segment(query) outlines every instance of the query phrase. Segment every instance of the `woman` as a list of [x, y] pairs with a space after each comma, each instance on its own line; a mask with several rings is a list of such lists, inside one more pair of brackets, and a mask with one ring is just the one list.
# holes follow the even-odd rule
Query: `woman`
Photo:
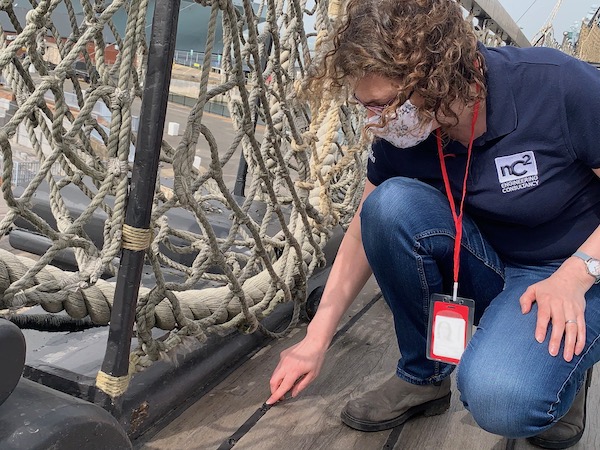
[[[397, 426], [415, 414], [439, 414], [449, 407], [451, 365], [427, 358], [430, 299], [433, 293], [457, 294], [474, 300], [477, 329], [458, 363], [457, 384], [464, 405], [484, 430], [512, 438], [528, 437], [532, 443], [549, 448], [567, 448], [580, 440], [585, 424], [586, 373], [600, 358], [600, 284], [600, 194], [600, 71], [552, 49], [485, 48], [477, 42], [471, 25], [464, 21], [459, 4], [446, 0], [352, 0], [329, 53], [312, 83], [313, 89], [349, 89], [368, 112], [368, 130], [377, 136], [371, 148], [363, 199], [342, 243], [317, 312], [303, 340], [283, 353], [271, 380], [271, 405], [291, 389], [294, 397], [317, 376], [339, 320], [373, 272], [392, 311], [401, 355], [396, 373], [380, 387], [347, 404], [342, 413], [344, 424], [368, 432]], [[450, 188], [454, 212], [446, 195]], [[463, 234], [455, 249], [457, 230]]]

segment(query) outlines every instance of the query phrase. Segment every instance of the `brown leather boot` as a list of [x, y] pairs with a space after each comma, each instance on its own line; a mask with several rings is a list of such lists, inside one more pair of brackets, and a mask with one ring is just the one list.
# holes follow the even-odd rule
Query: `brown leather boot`
[[528, 442], [539, 447], [549, 449], [566, 449], [575, 445], [581, 438], [585, 429], [587, 392], [591, 382], [592, 369], [589, 369], [586, 374], [586, 379], [567, 414], [549, 429], [537, 435], [527, 439]]
[[416, 415], [431, 416], [441, 414], [449, 408], [451, 395], [450, 388], [450, 379], [446, 378], [440, 383], [425, 386], [410, 384], [395, 375], [377, 388], [356, 399], [349, 401], [341, 412], [341, 420], [350, 427], [362, 431], [379, 431], [396, 427]]

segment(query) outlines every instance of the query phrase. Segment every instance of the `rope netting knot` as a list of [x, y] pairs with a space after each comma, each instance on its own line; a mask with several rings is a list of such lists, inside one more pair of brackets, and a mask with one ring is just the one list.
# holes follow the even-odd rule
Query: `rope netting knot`
[[[47, 8], [45, 12], [44, 9], [31, 9], [26, 15], [26, 21], [28, 26], [34, 26], [37, 28], [45, 28], [46, 20], [46, 16]], [[43, 5], [47, 7], [47, 2], [42, 1], [39, 5]]]
[[195, 2], [205, 7], [211, 7], [214, 5], [218, 7], [218, 8], [222, 10], [226, 10], [228, 4], [227, 0], [195, 0]]

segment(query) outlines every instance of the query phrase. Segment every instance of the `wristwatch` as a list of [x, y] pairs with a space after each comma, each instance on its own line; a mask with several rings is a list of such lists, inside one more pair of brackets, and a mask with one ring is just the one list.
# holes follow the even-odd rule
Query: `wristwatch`
[[581, 259], [585, 262], [587, 271], [591, 276], [595, 277], [595, 284], [600, 283], [600, 260], [593, 258], [585, 253], [581, 251], [577, 251], [572, 255]]

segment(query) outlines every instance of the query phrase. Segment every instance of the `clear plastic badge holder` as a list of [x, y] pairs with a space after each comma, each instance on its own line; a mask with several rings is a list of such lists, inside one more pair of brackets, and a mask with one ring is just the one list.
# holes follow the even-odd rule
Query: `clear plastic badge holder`
[[456, 296], [454, 301], [452, 295], [433, 294], [430, 303], [427, 342], [427, 358], [433, 360], [451, 364], [458, 364], [468, 342], [472, 335], [475, 302], [471, 299]]

